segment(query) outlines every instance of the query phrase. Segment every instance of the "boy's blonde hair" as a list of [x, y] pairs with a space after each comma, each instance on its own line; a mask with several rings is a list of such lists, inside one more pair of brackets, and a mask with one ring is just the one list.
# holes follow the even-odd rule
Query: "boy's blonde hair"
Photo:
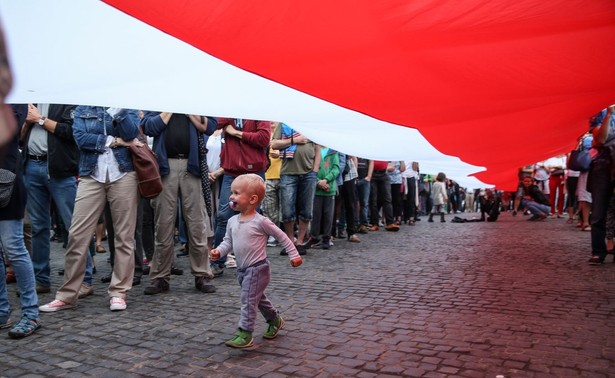
[[246, 181], [248, 190], [249, 193], [258, 196], [258, 205], [264, 199], [266, 190], [265, 183], [262, 177], [256, 174], [244, 174], [239, 176], [234, 180], [239, 180]]

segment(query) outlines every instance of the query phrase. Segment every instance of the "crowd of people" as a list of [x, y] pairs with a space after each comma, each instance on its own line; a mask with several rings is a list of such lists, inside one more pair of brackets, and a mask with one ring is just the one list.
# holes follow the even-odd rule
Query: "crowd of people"
[[[234, 200], [238, 195], [234, 181], [252, 174], [262, 181], [262, 195], [259, 190], [250, 206], [283, 234], [260, 230], [265, 236], [261, 250], [283, 241], [281, 253], [295, 259], [314, 248], [331, 249], [337, 239], [360, 244], [360, 235], [381, 230], [396, 232], [403, 223], [412, 226], [425, 214], [432, 223], [435, 215], [444, 223], [446, 214], [480, 210], [480, 221], [496, 221], [501, 210], [531, 214], [530, 221], [564, 217], [564, 203], [570, 223], [592, 233], [592, 264], [600, 264], [613, 246], [615, 227], [615, 200], [611, 199], [609, 148], [596, 147], [609, 143], [613, 125], [613, 106], [591, 119], [592, 131], [580, 138], [580, 148], [597, 150], [590, 172], [577, 172], [566, 168], [566, 156], [559, 156], [520, 170], [520, 184], [516, 193], [464, 188], [441, 172], [434, 176], [420, 173], [417, 161], [377, 161], [348, 155], [314, 142], [284, 123], [112, 108], [50, 104], [12, 105], [17, 127], [13, 140], [6, 145], [2, 166], [17, 175], [10, 203], [0, 210], [0, 217], [20, 220], [0, 230], [5, 260], [7, 282], [18, 281], [23, 317], [9, 335], [25, 337], [39, 328], [38, 312], [54, 312], [75, 307], [79, 299], [92, 294], [93, 254], [107, 252], [101, 243], [101, 225], [109, 237], [112, 273], [101, 280], [108, 282], [109, 308], [113, 311], [125, 310], [128, 290], [139, 284], [144, 273], [151, 279], [143, 294], [154, 295], [169, 291], [171, 274], [181, 274], [173, 264], [175, 256], [188, 255], [196, 291], [215, 294], [213, 279], [232, 267], [244, 272], [260, 262], [237, 255], [231, 240], [240, 238], [230, 231], [242, 209]], [[162, 193], [152, 200], [138, 198], [137, 181], [128, 145], [143, 146], [147, 141], [141, 133], [149, 137], [158, 161], [163, 184]], [[38, 306], [37, 293], [51, 293], [50, 264], [50, 237], [54, 223], [54, 235], [65, 241], [64, 279], [52, 302]], [[252, 343], [244, 317], [254, 315], [242, 313], [239, 332], [228, 346], [241, 347]], [[270, 309], [264, 315], [276, 334], [283, 324]], [[184, 235], [184, 253], [174, 254], [177, 235]], [[0, 320], [1, 327], [13, 326], [8, 310]], [[256, 296], [266, 302], [263, 288]], [[204, 180], [210, 191], [202, 191]]]
[[593, 265], [601, 265], [608, 254], [613, 254], [615, 246], [615, 197], [613, 193], [615, 178], [615, 105], [611, 105], [590, 118], [588, 131], [579, 138], [577, 150], [587, 152], [592, 163], [580, 171], [571, 169], [568, 160], [571, 154], [558, 156], [520, 170], [520, 182], [513, 208], [513, 216], [520, 207], [531, 214], [530, 221], [540, 221], [549, 218], [567, 218], [567, 223], [573, 225], [580, 229], [591, 233], [591, 256], [588, 262]]
[[[184, 273], [172, 264], [176, 256], [188, 256], [196, 291], [209, 294], [217, 292], [212, 279], [231, 267], [244, 272], [261, 262], [245, 258], [245, 253], [228, 247], [229, 240], [239, 238], [230, 231], [242, 207], [236, 204], [236, 180], [255, 175], [262, 181], [263, 190], [250, 205], [285, 236], [267, 231], [262, 248], [275, 246], [282, 241], [280, 254], [296, 259], [314, 248], [331, 249], [337, 239], [360, 244], [360, 235], [381, 230], [396, 232], [402, 224], [414, 225], [422, 215], [437, 213], [443, 222], [445, 212], [461, 212], [466, 203], [464, 189], [441, 173], [436, 176], [421, 174], [417, 161], [375, 161], [348, 155], [316, 143], [284, 123], [102, 107], [53, 104], [12, 105], [16, 125], [14, 136], [6, 146], [2, 166], [17, 175], [9, 206], [0, 209], [0, 219], [15, 219], [6, 227], [0, 227], [8, 283], [17, 281], [24, 318], [11, 330], [12, 337], [26, 337], [40, 327], [38, 312], [50, 313], [75, 307], [79, 299], [91, 295], [96, 253], [110, 253], [111, 274], [100, 279], [107, 284], [110, 311], [126, 310], [128, 291], [140, 284], [142, 275], [149, 275], [149, 284], [144, 290], [145, 295], [156, 295], [170, 290], [171, 275]], [[143, 147], [148, 141], [157, 157], [163, 186], [161, 194], [151, 200], [140, 198], [129, 146]], [[39, 306], [37, 294], [51, 292], [50, 241], [54, 238], [64, 242], [66, 250], [62, 285], [55, 291], [55, 300]], [[242, 319], [239, 332], [230, 346], [242, 347], [240, 339], [248, 343], [246, 324]], [[0, 309], [0, 325], [7, 328], [13, 326], [9, 311]], [[283, 326], [269, 309], [264, 318], [274, 324], [270, 336]], [[174, 253], [178, 236], [186, 243], [179, 254]], [[108, 236], [109, 252], [101, 243]], [[210, 250], [223, 252], [210, 258]], [[202, 191], [205, 180], [209, 191]]]

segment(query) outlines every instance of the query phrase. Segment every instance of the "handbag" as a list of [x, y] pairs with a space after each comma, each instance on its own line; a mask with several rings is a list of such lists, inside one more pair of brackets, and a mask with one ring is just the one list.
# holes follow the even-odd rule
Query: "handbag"
[[162, 191], [163, 187], [159, 169], [159, 165], [155, 154], [150, 148], [145, 141], [140, 147], [132, 143], [128, 146], [131, 153], [134, 169], [137, 175], [139, 193], [143, 198], [150, 199], [157, 197]]
[[0, 208], [6, 207], [9, 203], [12, 196], [16, 174], [8, 170], [4, 169], [0, 169]]
[[574, 171], [585, 172], [589, 171], [591, 163], [591, 158], [588, 150], [583, 150], [580, 144], [579, 148], [578, 148], [570, 152], [570, 157], [569, 155], [567, 167]]

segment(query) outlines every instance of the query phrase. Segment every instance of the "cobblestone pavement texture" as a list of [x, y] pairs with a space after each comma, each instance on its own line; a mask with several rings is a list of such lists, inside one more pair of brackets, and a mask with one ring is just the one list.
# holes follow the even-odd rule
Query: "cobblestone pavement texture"
[[[286, 327], [274, 341], [261, 338], [267, 325], [259, 314], [254, 346], [246, 350], [233, 350], [222, 344], [234, 334], [239, 316], [239, 289], [232, 269], [214, 281], [219, 291], [214, 295], [196, 292], [186, 256], [175, 260], [185, 271], [184, 276], [172, 276], [170, 292], [155, 296], [142, 295], [149, 279], [132, 289], [127, 299], [128, 309], [122, 312], [109, 312], [106, 286], [99, 279], [109, 271], [106, 254], [96, 255], [95, 295], [82, 299], [76, 309], [41, 315], [43, 326], [36, 334], [21, 340], [10, 340], [2, 329], [0, 348], [0, 377], [30, 376], [163, 377], [188, 376], [211, 377], [288, 377], [497, 377], [613, 377], [615, 372], [615, 266], [610, 255], [603, 266], [588, 266], [590, 236], [560, 219], [526, 223], [527, 217], [503, 214], [497, 223], [450, 223], [427, 223], [425, 218], [414, 227], [403, 225], [398, 233], [379, 231], [363, 235], [361, 244], [338, 240], [330, 251], [310, 250], [301, 268], [290, 268], [288, 257], [279, 255], [279, 248], [268, 248], [273, 277], [267, 293], [286, 319]], [[63, 264], [63, 250], [60, 243], [52, 243], [53, 290], [63, 279], [56, 273]], [[17, 307], [16, 285], [9, 285], [10, 302]], [[40, 295], [40, 304], [52, 301], [54, 293]], [[476, 214], [461, 214], [467, 219]]]

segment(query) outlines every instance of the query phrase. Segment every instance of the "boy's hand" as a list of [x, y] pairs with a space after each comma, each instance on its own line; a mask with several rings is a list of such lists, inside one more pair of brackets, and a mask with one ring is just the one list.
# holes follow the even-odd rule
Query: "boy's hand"
[[301, 265], [303, 260], [302, 259], [301, 257], [297, 257], [290, 260], [290, 263], [292, 267], [297, 267]]
[[220, 252], [216, 249], [212, 249], [210, 252], [210, 260], [212, 261], [216, 261], [220, 259]]

